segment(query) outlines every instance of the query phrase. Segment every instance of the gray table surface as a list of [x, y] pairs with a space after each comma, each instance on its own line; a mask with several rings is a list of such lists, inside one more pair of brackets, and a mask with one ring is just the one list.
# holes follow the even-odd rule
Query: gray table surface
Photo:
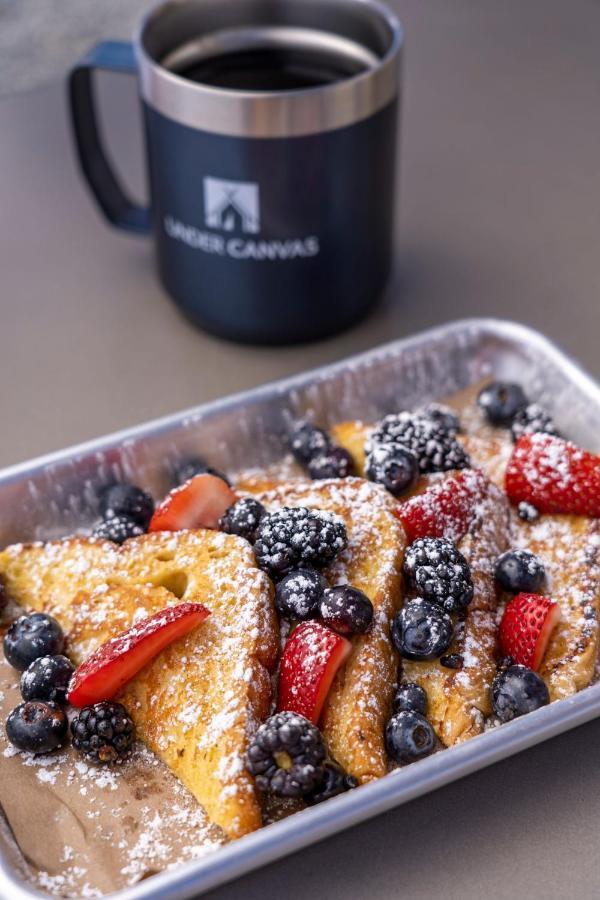
[[[0, 102], [0, 365], [2, 370], [0, 464], [6, 464], [343, 356], [445, 320], [472, 315], [492, 315], [522, 320], [547, 333], [598, 375], [600, 259], [600, 116], [600, 4], [591, 0], [478, 0], [393, 0], [407, 32], [401, 192], [396, 272], [381, 306], [360, 326], [334, 339], [302, 348], [270, 349], [234, 346], [195, 331], [178, 313], [155, 280], [150, 245], [111, 231], [100, 219], [78, 177], [71, 150], [61, 83], [7, 97]], [[593, 897], [599, 892], [600, 723], [592, 723], [212, 893], [213, 898], [371, 898]], [[134, 87], [126, 78], [103, 78], [101, 93], [112, 148], [127, 181], [143, 194], [142, 152]], [[122, 35], [123, 19], [90, 29], [90, 39]], [[62, 72], [80, 49], [76, 41], [63, 50]]]

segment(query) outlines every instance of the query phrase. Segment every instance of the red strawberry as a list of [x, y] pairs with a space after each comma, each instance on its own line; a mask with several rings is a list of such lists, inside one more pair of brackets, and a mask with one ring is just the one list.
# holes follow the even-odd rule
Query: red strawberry
[[506, 470], [505, 481], [506, 492], [511, 502], [516, 505], [521, 502], [529, 503], [542, 513], [562, 513], [600, 517], [600, 457], [579, 448], [575, 445], [560, 438], [543, 433], [534, 433], [521, 436], [516, 444]]
[[549, 598], [534, 594], [520, 593], [511, 600], [506, 607], [499, 629], [499, 641], [502, 654], [511, 657], [515, 662], [537, 671], [542, 661], [551, 633], [560, 619], [560, 610], [557, 604]]
[[237, 496], [224, 480], [216, 476], [204, 473], [195, 476], [181, 486], [173, 489], [157, 507], [150, 522], [149, 531], [175, 531], [200, 528], [218, 529], [219, 520], [226, 510], [237, 501]]
[[292, 711], [304, 716], [316, 725], [318, 721], [326, 698], [337, 670], [346, 660], [352, 649], [352, 644], [348, 640], [316, 621], [308, 621], [297, 626], [288, 639], [283, 651], [280, 668], [278, 702], [278, 711]]
[[185, 602], [175, 606], [166, 608], [142, 620], [131, 628], [101, 645], [75, 672], [71, 680], [67, 697], [68, 701], [75, 706], [82, 707], [104, 700], [110, 700], [150, 661], [167, 646], [178, 638], [183, 636], [199, 625], [210, 615], [210, 611], [200, 603]]
[[405, 529], [409, 543], [423, 537], [445, 537], [456, 542], [466, 533], [473, 519], [477, 504], [484, 498], [489, 482], [482, 471], [467, 469], [450, 474], [442, 480], [435, 482], [422, 493], [416, 494], [398, 506], [397, 513]]

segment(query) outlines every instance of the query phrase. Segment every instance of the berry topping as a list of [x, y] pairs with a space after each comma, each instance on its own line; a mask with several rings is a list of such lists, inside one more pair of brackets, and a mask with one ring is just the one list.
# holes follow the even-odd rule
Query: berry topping
[[357, 779], [353, 776], [348, 774], [335, 761], [327, 760], [323, 766], [323, 775], [320, 783], [312, 792], [304, 797], [305, 803], [310, 806], [316, 805], [324, 801], [357, 787], [358, 783]]
[[318, 729], [303, 716], [289, 711], [274, 714], [260, 726], [251, 742], [247, 752], [246, 765], [249, 773], [255, 777], [256, 785], [261, 791], [283, 797], [300, 798], [312, 794], [323, 783], [326, 752], [322, 736]]
[[531, 522], [537, 521], [539, 519], [540, 515], [539, 511], [531, 504], [526, 502], [520, 502], [517, 507], [517, 512], [519, 517], [522, 521]]
[[485, 475], [479, 470], [468, 469], [447, 475], [441, 480], [435, 482], [423, 492], [415, 495], [398, 506], [397, 515], [402, 521], [409, 543], [421, 537], [444, 537], [456, 542], [466, 534], [474, 518], [479, 504], [485, 496], [489, 483]]
[[296, 460], [302, 465], [307, 465], [312, 459], [324, 455], [330, 450], [332, 443], [328, 435], [321, 429], [304, 420], [301, 420], [294, 423], [291, 429], [289, 438], [291, 451]]
[[180, 487], [173, 489], [157, 507], [149, 526], [149, 531], [175, 531], [200, 528], [217, 529], [221, 518], [225, 513], [237, 500], [236, 494], [220, 477], [210, 474], [200, 474], [195, 476]]
[[173, 487], [181, 486], [197, 475], [202, 474], [210, 474], [223, 480], [227, 485], [231, 485], [226, 475], [219, 470], [211, 466], [203, 459], [199, 457], [189, 457], [175, 463], [173, 467]]
[[514, 505], [523, 502], [531, 503], [540, 513], [562, 513], [600, 518], [600, 456], [587, 452], [564, 440], [547, 434], [524, 434], [517, 442], [507, 466], [505, 478], [506, 493]]
[[76, 671], [71, 681], [67, 699], [73, 706], [82, 707], [103, 700], [110, 700], [149, 662], [167, 646], [199, 625], [210, 615], [209, 610], [200, 603], [185, 602], [164, 609], [138, 622], [129, 629], [100, 646]]
[[417, 482], [419, 475], [419, 463], [415, 454], [399, 444], [391, 442], [383, 444], [373, 444], [366, 458], [365, 465], [365, 473], [370, 480], [382, 485], [395, 496], [399, 496], [411, 489]]
[[52, 617], [44, 613], [37, 612], [27, 616], [22, 616], [12, 623], [5, 636], [3, 644], [5, 657], [11, 666], [18, 670], [23, 671], [36, 659], [43, 656], [61, 654], [64, 644], [64, 635], [58, 622]]
[[324, 624], [340, 634], [348, 635], [365, 633], [370, 627], [373, 617], [373, 606], [369, 598], [361, 591], [348, 585], [343, 585], [325, 589], [319, 607], [319, 612]]
[[51, 701], [61, 704], [65, 703], [68, 686], [74, 670], [72, 663], [63, 655], [42, 656], [32, 662], [22, 675], [20, 682], [20, 688], [22, 696], [25, 701], [34, 700]]
[[470, 460], [465, 451], [452, 433], [435, 421], [420, 415], [404, 412], [386, 416], [375, 429], [370, 440], [370, 449], [379, 444], [396, 443], [413, 452], [419, 461], [420, 471], [424, 473], [466, 468], [470, 467]]
[[355, 467], [353, 457], [345, 448], [337, 446], [329, 446], [326, 450], [311, 458], [307, 464], [308, 471], [313, 479], [344, 478], [353, 475], [355, 471]]
[[437, 604], [421, 598], [417, 598], [406, 603], [399, 613], [393, 618], [391, 633], [392, 642], [402, 657], [414, 660], [427, 660], [439, 657], [448, 649], [453, 637], [453, 625], [450, 616]]
[[429, 755], [434, 751], [436, 744], [435, 734], [429, 722], [419, 712], [404, 710], [397, 713], [390, 718], [385, 729], [385, 742], [388, 755], [395, 761], [401, 763], [410, 763]]
[[491, 424], [499, 426], [510, 426], [515, 416], [520, 409], [527, 405], [528, 400], [520, 384], [498, 381], [485, 386], [480, 392], [477, 399], [478, 404]]
[[428, 702], [425, 690], [419, 685], [415, 683], [409, 682], [401, 685], [397, 688], [392, 707], [394, 713], [405, 711], [412, 711], [426, 716]]
[[506, 722], [537, 709], [548, 704], [550, 699], [547, 686], [539, 675], [523, 665], [512, 665], [497, 674], [492, 685], [492, 704], [494, 713], [502, 723]]
[[536, 671], [542, 662], [552, 631], [560, 620], [560, 610], [558, 605], [548, 598], [535, 594], [520, 593], [506, 605], [499, 629], [499, 641], [501, 653], [505, 656], [510, 656], [514, 662]]
[[132, 519], [122, 515], [115, 515], [103, 520], [96, 525], [92, 532], [92, 537], [97, 539], [108, 540], [120, 545], [124, 543], [127, 539], [140, 536], [144, 533], [144, 529]]
[[496, 561], [494, 572], [495, 578], [503, 589], [516, 594], [520, 592], [538, 593], [545, 582], [545, 567], [539, 558], [529, 551], [525, 550], [511, 550], [502, 554]]
[[409, 582], [421, 596], [440, 605], [448, 612], [455, 612], [465, 609], [473, 599], [473, 585], [469, 566], [465, 558], [452, 543], [444, 538], [420, 538], [411, 544], [406, 553], [404, 564], [404, 572]]
[[123, 517], [132, 520], [140, 526], [144, 532], [147, 528], [154, 510], [154, 501], [150, 495], [135, 485], [118, 483], [107, 487], [101, 492], [99, 506], [101, 515], [105, 520], [114, 517]]
[[518, 410], [512, 422], [511, 431], [513, 440], [517, 441], [523, 434], [541, 432], [553, 435], [558, 436], [558, 432], [553, 420], [549, 413], [540, 405], [536, 403], [532, 403]]
[[293, 631], [286, 643], [282, 654], [279, 679], [278, 711], [286, 710], [300, 714], [316, 725], [320, 717], [322, 709], [336, 673], [348, 657], [352, 649], [352, 644], [346, 639], [318, 622], [310, 621], [301, 624]]
[[260, 523], [254, 548], [256, 558], [259, 566], [275, 577], [285, 574], [294, 568], [307, 565], [319, 568], [329, 564], [347, 545], [346, 527], [340, 518], [329, 513], [303, 507], [285, 508], [264, 516]]
[[37, 754], [50, 752], [62, 744], [68, 729], [68, 721], [64, 712], [58, 704], [32, 700], [17, 706], [9, 715], [6, 722], [6, 731], [8, 739], [17, 749]]
[[135, 737], [134, 724], [123, 704], [105, 701], [86, 706], [71, 723], [72, 742], [75, 749], [84, 755], [87, 760], [97, 763], [121, 763], [130, 755]]
[[275, 599], [275, 605], [280, 615], [288, 619], [304, 620], [313, 618], [317, 615], [319, 602], [327, 585], [325, 577], [317, 571], [309, 569], [297, 569], [285, 576], [276, 586]]
[[460, 654], [456, 653], [443, 656], [440, 659], [440, 664], [442, 667], [454, 670], [459, 670], [463, 667], [464, 663], [464, 657]]
[[417, 414], [433, 421], [442, 427], [448, 432], [454, 434], [460, 432], [461, 428], [459, 417], [455, 411], [445, 405], [436, 403], [431, 403], [417, 410]]
[[266, 513], [264, 506], [257, 500], [253, 498], [244, 498], [239, 500], [226, 510], [219, 522], [219, 528], [226, 533], [238, 535], [253, 543], [255, 539], [257, 529], [261, 519]]

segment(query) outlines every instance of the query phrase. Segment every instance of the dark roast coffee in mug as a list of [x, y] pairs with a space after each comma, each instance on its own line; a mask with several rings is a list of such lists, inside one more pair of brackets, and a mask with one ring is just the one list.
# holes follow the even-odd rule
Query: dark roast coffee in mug
[[[72, 71], [70, 82], [72, 118], [81, 165], [100, 206], [111, 223], [131, 231], [153, 233], [161, 281], [186, 315], [205, 329], [228, 338], [267, 344], [303, 341], [330, 335], [359, 320], [377, 300], [388, 278], [391, 262], [398, 84], [402, 31], [390, 10], [370, 0], [173, 0], [156, 7], [144, 20], [133, 45], [110, 42], [99, 45]], [[129, 200], [109, 166], [100, 141], [93, 102], [91, 77], [95, 68], [138, 72], [145, 120], [150, 206], [139, 208]]]

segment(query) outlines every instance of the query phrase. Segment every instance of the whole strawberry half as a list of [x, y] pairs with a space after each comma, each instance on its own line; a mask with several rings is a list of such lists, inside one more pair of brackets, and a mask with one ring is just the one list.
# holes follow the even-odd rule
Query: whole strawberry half
[[515, 596], [507, 605], [500, 624], [499, 633], [500, 648], [503, 655], [511, 657], [515, 663], [523, 665], [536, 671], [542, 662], [552, 632], [560, 618], [560, 610], [557, 604], [547, 597], [534, 594], [521, 593]]
[[181, 486], [173, 489], [157, 507], [150, 522], [149, 531], [175, 531], [200, 528], [217, 529], [219, 520], [228, 508], [236, 502], [237, 496], [222, 478], [206, 473], [195, 476]]
[[468, 531], [475, 514], [477, 506], [485, 496], [489, 483], [488, 479], [481, 470], [466, 469], [458, 471], [449, 475], [442, 480], [434, 482], [424, 492], [417, 494], [398, 506], [396, 514], [403, 524], [409, 543], [423, 537], [444, 537], [456, 542]]
[[303, 715], [314, 724], [318, 723], [325, 700], [337, 671], [348, 657], [352, 649], [350, 641], [318, 622], [308, 621], [297, 626], [288, 639], [283, 650], [280, 667], [278, 699], [278, 711], [290, 711]]
[[505, 480], [506, 492], [512, 504], [524, 502], [531, 504], [541, 513], [560, 513], [600, 517], [600, 457], [581, 449], [574, 444], [557, 437], [541, 433], [523, 435], [517, 442], [506, 469]]
[[79, 708], [105, 700], [110, 700], [149, 662], [167, 646], [199, 625], [210, 615], [210, 611], [201, 603], [185, 602], [175, 606], [166, 608], [142, 620], [126, 631], [104, 643], [83, 663], [78, 667], [72, 677], [67, 695], [68, 702]]

